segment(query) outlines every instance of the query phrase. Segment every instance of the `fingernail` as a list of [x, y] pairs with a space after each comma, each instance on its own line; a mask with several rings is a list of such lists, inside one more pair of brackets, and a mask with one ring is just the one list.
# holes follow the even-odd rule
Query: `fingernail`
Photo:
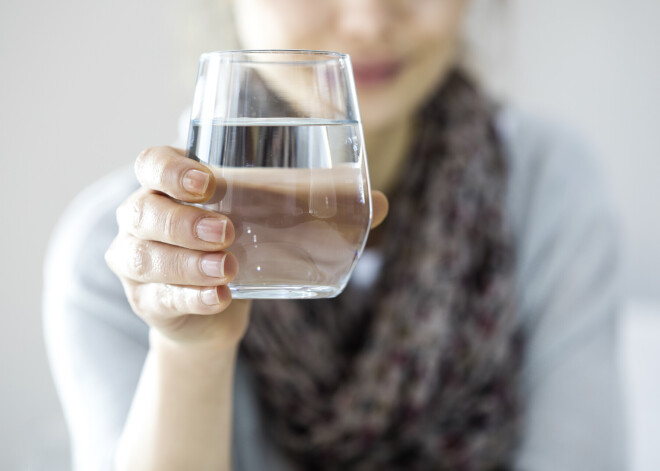
[[210, 306], [219, 304], [219, 298], [217, 292], [217, 288], [204, 289], [206, 290], [201, 291], [201, 299], [204, 304]]
[[214, 277], [224, 277], [224, 265], [226, 254], [224, 255], [208, 255], [203, 258], [201, 264], [202, 270], [207, 276]]
[[226, 220], [209, 217], [201, 219], [197, 224], [196, 229], [197, 238], [209, 242], [214, 242], [221, 243], [225, 241]]
[[194, 194], [203, 195], [208, 187], [210, 176], [206, 173], [196, 169], [192, 169], [187, 171], [184, 175], [182, 184], [185, 190], [189, 192]]

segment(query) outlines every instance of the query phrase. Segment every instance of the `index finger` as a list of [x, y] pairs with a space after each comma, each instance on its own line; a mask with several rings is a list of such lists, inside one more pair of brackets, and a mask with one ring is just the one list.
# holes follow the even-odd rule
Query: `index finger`
[[193, 203], [200, 203], [206, 201], [215, 193], [215, 179], [211, 170], [202, 164], [186, 157], [184, 151], [167, 146], [147, 148], [140, 153], [135, 162], [135, 174], [141, 185], [147, 188], [164, 193], [178, 200]]

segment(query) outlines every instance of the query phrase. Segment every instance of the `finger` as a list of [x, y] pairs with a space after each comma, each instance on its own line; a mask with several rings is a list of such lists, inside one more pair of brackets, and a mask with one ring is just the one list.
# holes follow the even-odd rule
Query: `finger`
[[227, 284], [235, 277], [238, 271], [238, 262], [232, 254], [225, 252], [217, 252], [209, 253], [177, 247], [158, 242], [139, 239], [127, 234], [117, 236], [106, 253], [106, 261], [113, 272], [120, 277], [143, 283], [163, 283], [183, 285], [206, 286], [214, 286]]
[[140, 184], [147, 188], [162, 192], [176, 199], [183, 201], [197, 203], [208, 200], [215, 193], [215, 179], [211, 170], [200, 163], [186, 157], [182, 150], [166, 146], [148, 148], [141, 152], [135, 161], [135, 173]]
[[383, 222], [386, 217], [388, 213], [389, 207], [389, 203], [387, 197], [381, 191], [374, 190], [372, 193], [372, 205], [373, 211], [371, 229], [376, 228]]
[[134, 193], [118, 208], [116, 214], [118, 224], [122, 232], [127, 232], [139, 239], [159, 241], [168, 244], [192, 249], [208, 251], [218, 251], [226, 248], [233, 242], [235, 234], [233, 225], [227, 217], [216, 212], [209, 211], [193, 206], [182, 204], [164, 195], [144, 189], [140, 189]]
[[150, 324], [171, 320], [186, 314], [211, 315], [224, 311], [231, 302], [231, 293], [227, 286], [210, 287], [188, 286], [182, 286], [169, 284], [151, 283], [143, 284], [123, 279], [124, 286], [131, 306], [136, 313]]

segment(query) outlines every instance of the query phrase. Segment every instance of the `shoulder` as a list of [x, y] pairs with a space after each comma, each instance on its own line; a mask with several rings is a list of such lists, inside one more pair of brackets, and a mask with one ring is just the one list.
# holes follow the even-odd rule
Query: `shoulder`
[[[138, 188], [131, 166], [126, 166], [118, 169], [101, 178], [84, 189], [75, 197], [66, 209], [59, 221], [54, 231], [55, 239], [63, 232], [69, 236], [73, 235], [70, 230], [75, 228], [75, 234], [82, 236], [87, 230], [98, 229], [98, 225], [107, 221], [109, 215], [114, 216], [114, 212], [119, 204], [132, 192]], [[104, 224], [108, 227], [112, 224]]]
[[605, 180], [599, 167], [595, 152], [588, 143], [573, 130], [562, 124], [530, 114], [513, 107], [505, 107], [499, 112], [496, 123], [509, 167], [507, 207], [514, 233], [520, 235], [531, 229], [529, 225], [532, 221], [559, 219], [566, 223], [592, 221], [597, 218], [614, 222], [616, 218]]
[[49, 316], [71, 316], [73, 312], [91, 312], [99, 315], [103, 312], [117, 312], [118, 304], [123, 309], [126, 302], [120, 282], [105, 264], [104, 257], [106, 251], [117, 232], [115, 213], [116, 209], [126, 197], [138, 187], [131, 168], [127, 166], [111, 173], [92, 184], [77, 195], [67, 208], [53, 231], [46, 254], [44, 269], [44, 315]]
[[584, 308], [585, 299], [607, 296], [612, 309], [619, 289], [619, 223], [595, 154], [588, 144], [573, 131], [562, 125], [530, 115], [514, 108], [505, 108], [499, 114], [497, 124], [509, 166], [509, 175], [506, 206], [508, 218], [516, 246], [516, 275], [521, 321], [528, 325], [538, 325], [539, 318], [560, 319], [559, 311], [564, 310], [564, 316]]
[[[518, 319], [525, 335], [525, 348], [520, 380], [520, 390], [525, 400], [522, 441], [516, 457], [516, 469], [536, 469], [544, 463], [557, 463], [557, 469], [619, 469], [626, 453], [621, 444], [621, 409], [616, 362], [617, 343], [616, 326], [621, 301], [618, 223], [594, 152], [575, 132], [561, 125], [534, 117], [514, 109], [505, 109], [499, 115], [498, 128], [509, 165], [507, 210], [516, 245], [516, 298]], [[578, 450], [575, 446], [576, 440], [582, 443]]]
[[577, 133], [567, 127], [554, 122], [533, 116], [514, 108], [505, 108], [498, 115], [497, 126], [509, 168], [506, 207], [508, 220], [515, 239], [519, 255], [524, 263], [535, 252], [551, 253], [553, 249], [575, 249], [587, 242], [586, 236], [595, 236], [595, 240], [606, 240], [614, 244], [618, 236], [618, 219], [604, 178], [593, 150]]
[[496, 115], [496, 126], [513, 164], [520, 163], [516, 161], [525, 155], [524, 161], [536, 158], [543, 157], [550, 158], [558, 162], [579, 164], [589, 162], [591, 150], [577, 132], [564, 124], [549, 118], [537, 115], [512, 105], [507, 105], [500, 108]]
[[71, 435], [73, 459], [81, 469], [110, 469], [116, 441], [121, 434], [148, 349], [148, 328], [140, 318], [133, 314], [120, 282], [107, 266], [104, 259], [105, 252], [116, 234], [115, 209], [137, 186], [130, 167], [126, 167], [110, 174], [91, 185], [74, 199], [61, 218], [50, 241], [45, 264], [43, 303], [43, 328], [48, 357]]
[[[54, 263], [60, 267], [69, 265], [80, 268], [75, 261], [79, 261], [99, 249], [107, 249], [105, 242], [111, 240], [117, 232], [117, 228], [115, 220], [115, 212], [120, 203], [133, 191], [138, 188], [131, 168], [127, 166], [119, 169], [107, 175], [89, 186], [79, 193], [69, 205], [59, 220], [53, 232], [47, 253], [46, 266], [47, 273], [53, 268]], [[61, 264], [62, 260], [73, 260], [74, 263]]]

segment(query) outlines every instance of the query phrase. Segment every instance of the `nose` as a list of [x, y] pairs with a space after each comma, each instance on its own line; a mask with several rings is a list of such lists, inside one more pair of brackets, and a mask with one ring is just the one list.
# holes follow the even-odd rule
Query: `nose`
[[350, 40], [371, 41], [383, 39], [387, 34], [395, 20], [390, 0], [342, 0], [337, 2], [338, 6], [337, 18], [338, 30]]

